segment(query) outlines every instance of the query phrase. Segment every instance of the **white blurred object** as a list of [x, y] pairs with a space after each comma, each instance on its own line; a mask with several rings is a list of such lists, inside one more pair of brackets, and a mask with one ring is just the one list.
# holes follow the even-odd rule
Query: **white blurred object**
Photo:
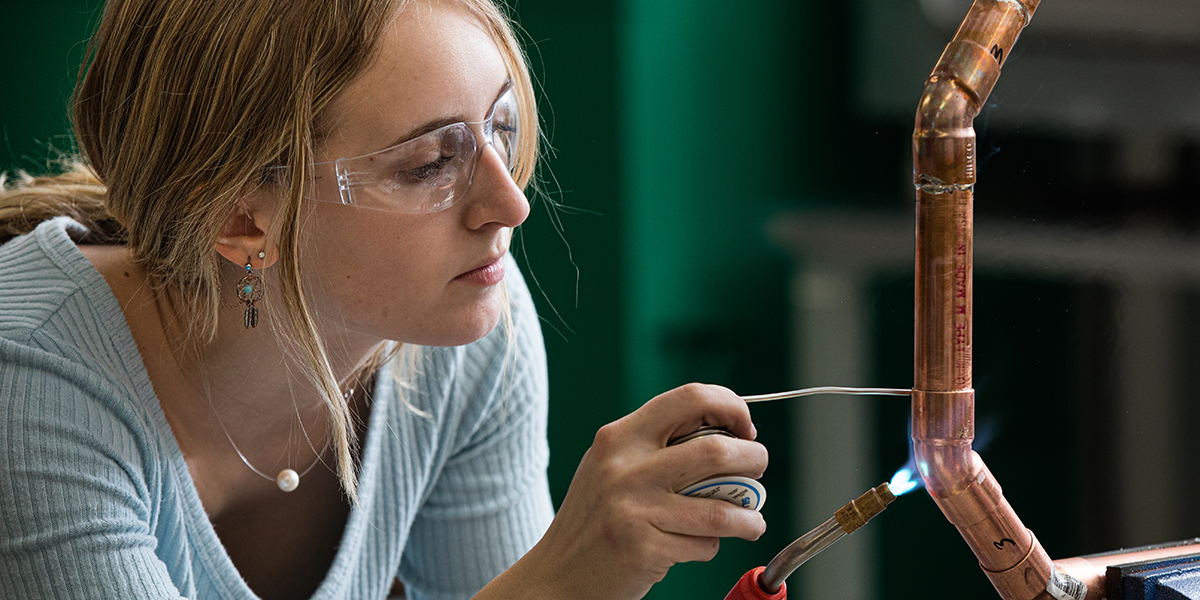
[[[1192, 0], [1055, 0], [1040, 6], [1033, 21], [1039, 34], [1097, 35], [1106, 37], [1153, 42], [1200, 43], [1200, 2]], [[940, 28], [951, 29], [959, 26], [972, 0], [920, 0], [920, 7], [928, 19]]]
[[[1168, 148], [1187, 141], [1200, 141], [1200, 11], [1200, 0], [1056, 0], [1042, 3], [1005, 64], [1005, 72], [976, 123], [977, 131], [992, 127], [1091, 138], [1103, 137], [1130, 143], [1127, 154], [1147, 145]], [[958, 26], [971, 0], [858, 0], [860, 44], [856, 98], [860, 109], [873, 116], [910, 121], [922, 89], [912, 81], [921, 81], [944, 47], [948, 33]]]

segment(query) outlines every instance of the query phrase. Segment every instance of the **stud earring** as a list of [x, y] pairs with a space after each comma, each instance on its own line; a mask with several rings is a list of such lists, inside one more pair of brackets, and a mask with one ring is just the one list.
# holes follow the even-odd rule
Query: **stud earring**
[[[250, 257], [247, 257], [246, 270], [246, 275], [239, 281], [237, 289], [237, 297], [245, 304], [244, 327], [248, 329], [257, 327], [259, 319], [258, 310], [255, 303], [263, 297], [264, 291], [261, 278], [253, 274]], [[265, 253], [259, 252], [260, 259], [264, 257]]]

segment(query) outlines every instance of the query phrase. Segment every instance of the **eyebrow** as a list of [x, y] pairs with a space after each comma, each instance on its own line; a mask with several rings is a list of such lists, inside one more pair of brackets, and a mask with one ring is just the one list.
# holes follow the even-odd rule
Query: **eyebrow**
[[[449, 116], [430, 121], [421, 125], [384, 147], [389, 148], [416, 138], [420, 136], [451, 124], [468, 122], [465, 116]], [[489, 106], [489, 110], [504, 94], [512, 88], [513, 84], [512, 79], [506, 79], [493, 101]]]

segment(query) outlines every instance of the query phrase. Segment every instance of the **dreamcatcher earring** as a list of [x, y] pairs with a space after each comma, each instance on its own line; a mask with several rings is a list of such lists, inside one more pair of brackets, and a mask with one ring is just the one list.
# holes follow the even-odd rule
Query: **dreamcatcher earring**
[[[237, 296], [245, 305], [244, 328], [256, 328], [259, 320], [258, 308], [254, 304], [264, 296], [264, 290], [261, 278], [253, 274], [250, 257], [248, 255], [246, 266], [246, 274], [239, 282], [237, 288]], [[260, 260], [265, 258], [265, 252], [259, 251], [258, 256]]]

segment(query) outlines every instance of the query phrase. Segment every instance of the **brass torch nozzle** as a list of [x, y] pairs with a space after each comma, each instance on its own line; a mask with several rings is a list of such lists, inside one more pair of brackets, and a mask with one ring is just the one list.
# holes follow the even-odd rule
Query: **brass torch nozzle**
[[796, 540], [777, 555], [757, 577], [758, 587], [768, 595], [777, 593], [782, 587], [786, 578], [806, 561], [823, 551], [842, 537], [860, 528], [886, 508], [896, 497], [885, 483], [872, 489], [838, 509], [834, 516]]
[[886, 483], [869, 490], [854, 500], [850, 501], [835, 512], [835, 517], [838, 523], [848, 535], [864, 525], [871, 519], [885, 509], [896, 498]]

